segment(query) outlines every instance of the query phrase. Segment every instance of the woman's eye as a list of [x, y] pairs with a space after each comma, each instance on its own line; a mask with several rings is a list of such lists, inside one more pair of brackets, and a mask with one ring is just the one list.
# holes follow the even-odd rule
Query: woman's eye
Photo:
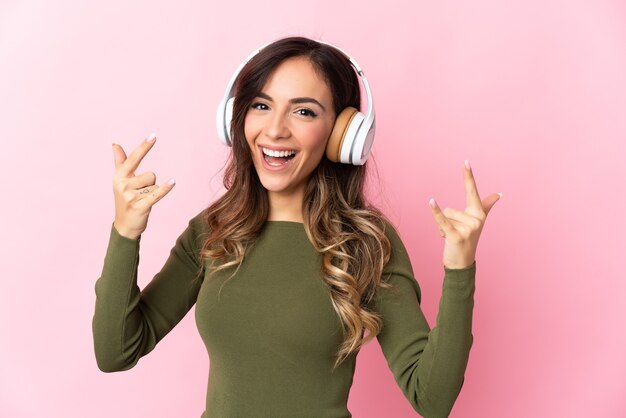
[[297, 110], [297, 113], [304, 116], [315, 117], [318, 115], [310, 109], [304, 108]]
[[252, 104], [251, 107], [258, 110], [267, 110], [268, 108], [268, 106], [267, 105], [263, 103], [257, 102]]

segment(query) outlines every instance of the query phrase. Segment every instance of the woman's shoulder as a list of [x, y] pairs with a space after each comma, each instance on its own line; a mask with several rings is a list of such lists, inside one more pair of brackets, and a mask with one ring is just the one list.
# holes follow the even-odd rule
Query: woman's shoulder
[[376, 303], [384, 303], [384, 301], [398, 301], [397, 296], [408, 293], [416, 293], [418, 301], [421, 301], [421, 290], [415, 278], [413, 269], [410, 257], [401, 236], [401, 232], [398, 227], [385, 217], [383, 222], [385, 235], [389, 239], [390, 245], [390, 255], [389, 259], [383, 268], [381, 280], [386, 283], [391, 285], [390, 289], [379, 287], [377, 290]]
[[207, 214], [208, 208], [204, 208], [198, 211], [197, 211], [188, 219], [188, 223], [186, 228], [181, 235], [182, 239], [188, 242], [192, 242], [195, 249], [198, 252], [202, 245], [209, 235], [209, 230], [207, 218]]
[[386, 236], [389, 240], [393, 250], [398, 250], [406, 252], [406, 248], [405, 247], [399, 231], [398, 227], [391, 222], [387, 217], [382, 219], [384, 231]]
[[385, 272], [398, 271], [409, 272], [412, 276], [412, 267], [409, 255], [398, 228], [388, 218], [383, 221], [385, 234], [389, 240], [391, 248], [390, 258], [384, 269]]
[[189, 219], [189, 225], [203, 232], [203, 231], [208, 229], [207, 218], [208, 207], [204, 207], [200, 211], [196, 211], [194, 215]]

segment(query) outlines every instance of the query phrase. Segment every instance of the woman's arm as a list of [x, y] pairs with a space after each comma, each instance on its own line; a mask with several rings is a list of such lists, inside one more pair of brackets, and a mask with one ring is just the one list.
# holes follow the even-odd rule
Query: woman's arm
[[414, 277], [409, 257], [402, 242], [393, 228], [389, 228], [388, 235], [392, 244], [392, 257], [384, 272], [384, 277], [393, 285], [394, 289], [379, 289], [373, 306], [383, 317], [383, 327], [377, 338], [397, 383], [415, 410], [427, 418], [448, 416], [460, 392], [473, 340], [472, 330], [472, 318], [476, 263], [462, 269], [449, 269], [444, 266], [443, 290], [435, 327], [431, 330], [420, 307], [421, 299], [420, 289]]
[[150, 352], [163, 337], [182, 319], [195, 303], [203, 277], [191, 283], [197, 276], [202, 274], [198, 256], [203, 240], [202, 211], [190, 220], [186, 229], [177, 239], [165, 264], [148, 285], [141, 292], [137, 284], [137, 276], [141, 235], [136, 239], [131, 239], [121, 235], [112, 225], [102, 273], [95, 285], [96, 301], [92, 325], [95, 353], [98, 366], [103, 372], [110, 372], [127, 370], [135, 366], [140, 358]]

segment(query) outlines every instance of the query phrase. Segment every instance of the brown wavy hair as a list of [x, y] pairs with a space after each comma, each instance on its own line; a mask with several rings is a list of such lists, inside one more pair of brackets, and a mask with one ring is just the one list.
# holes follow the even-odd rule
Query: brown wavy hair
[[[341, 322], [344, 339], [338, 351], [333, 370], [380, 332], [383, 323], [380, 315], [366, 307], [372, 300], [377, 287], [392, 287], [382, 279], [383, 268], [390, 258], [391, 246], [385, 232], [386, 218], [379, 210], [368, 203], [363, 196], [367, 164], [356, 166], [331, 162], [325, 155], [307, 181], [303, 205], [304, 228], [311, 243], [322, 256], [322, 278], [328, 288], [334, 308]], [[246, 113], [275, 68], [287, 58], [306, 56], [328, 84], [332, 93], [334, 111], [337, 116], [345, 107], [350, 106], [360, 109], [360, 92], [358, 78], [347, 57], [335, 48], [303, 37], [287, 37], [265, 47], [244, 66], [235, 83], [235, 98], [231, 128], [232, 151], [226, 164], [223, 181], [226, 193], [210, 205], [206, 212], [208, 236], [200, 252], [201, 258], [209, 261], [209, 278], [214, 272], [236, 266], [229, 280], [234, 277], [245, 256], [246, 250], [253, 245], [269, 215], [269, 202], [267, 192], [258, 178], [244, 131]]]

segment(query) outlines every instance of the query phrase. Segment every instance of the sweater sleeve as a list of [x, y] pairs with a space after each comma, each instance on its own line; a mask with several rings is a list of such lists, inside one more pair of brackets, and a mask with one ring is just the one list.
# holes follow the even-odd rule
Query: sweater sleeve
[[473, 341], [472, 318], [476, 263], [461, 269], [449, 269], [444, 265], [443, 289], [435, 327], [431, 330], [420, 307], [421, 291], [414, 277], [410, 260], [406, 250], [396, 231], [391, 227], [387, 227], [392, 246], [392, 256], [383, 273], [383, 279], [393, 285], [392, 289], [378, 289], [374, 306], [383, 319], [383, 327], [377, 338], [395, 380], [415, 411], [427, 418], [448, 417], [464, 382], [464, 375]]
[[152, 351], [158, 342], [182, 319], [195, 303], [203, 276], [204, 268], [199, 261], [199, 251], [204, 241], [203, 210], [189, 221], [188, 226], [177, 239], [163, 267], [141, 291], [137, 284], [137, 277], [141, 236], [134, 240], [120, 235], [112, 223], [108, 246], [101, 275], [97, 280], [95, 286], [96, 300], [92, 326], [95, 354], [98, 368], [106, 373], [127, 370], [135, 366], [140, 358]]

